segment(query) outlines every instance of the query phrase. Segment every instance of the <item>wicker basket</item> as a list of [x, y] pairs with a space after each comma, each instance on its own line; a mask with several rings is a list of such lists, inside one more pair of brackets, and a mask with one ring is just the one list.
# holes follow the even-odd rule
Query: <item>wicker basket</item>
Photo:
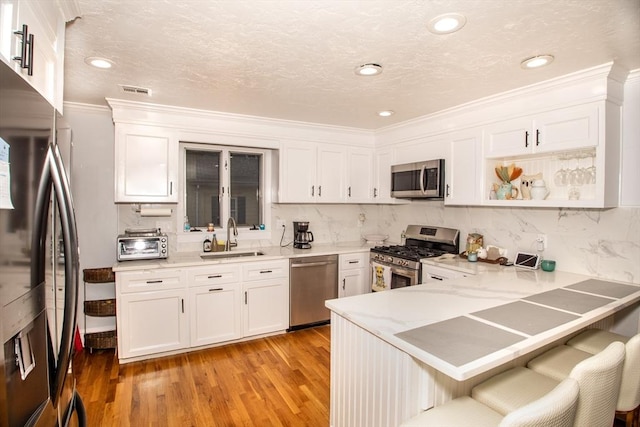
[[116, 299], [104, 299], [102, 300], [89, 300], [84, 302], [84, 312], [86, 315], [98, 317], [112, 316], [116, 315]]
[[85, 333], [85, 347], [92, 349], [111, 349], [117, 347], [117, 335], [115, 330], [113, 331], [109, 331], [90, 333]]
[[115, 282], [115, 274], [110, 266], [106, 268], [83, 269], [84, 281], [88, 283], [100, 283]]

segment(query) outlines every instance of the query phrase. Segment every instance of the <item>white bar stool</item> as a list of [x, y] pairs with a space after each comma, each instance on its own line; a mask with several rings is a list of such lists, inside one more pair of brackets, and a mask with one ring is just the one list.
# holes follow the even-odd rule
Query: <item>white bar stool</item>
[[622, 377], [620, 391], [616, 407], [616, 415], [624, 419], [626, 427], [640, 427], [640, 334], [637, 334], [631, 338], [611, 332], [597, 329], [588, 329], [567, 342], [567, 345], [581, 351], [594, 354], [608, 346], [611, 342], [618, 341], [625, 343], [626, 355], [622, 370]]
[[[580, 390], [574, 426], [579, 427], [587, 426], [592, 427], [612, 427], [615, 411], [615, 407], [620, 387], [622, 368], [625, 355], [625, 346], [620, 342], [614, 342], [597, 354], [589, 357], [576, 364], [570, 372], [569, 377], [577, 380]], [[500, 413], [505, 414], [515, 410], [546, 393], [548, 389], [559, 381], [525, 367], [517, 367], [495, 376], [473, 388], [472, 393], [473, 398]]]
[[510, 413], [505, 417], [468, 396], [461, 397], [424, 412], [401, 425], [401, 427], [456, 427], [472, 425], [476, 427], [569, 427], [573, 426], [578, 400], [579, 390], [578, 382], [571, 378], [567, 378], [541, 398]]

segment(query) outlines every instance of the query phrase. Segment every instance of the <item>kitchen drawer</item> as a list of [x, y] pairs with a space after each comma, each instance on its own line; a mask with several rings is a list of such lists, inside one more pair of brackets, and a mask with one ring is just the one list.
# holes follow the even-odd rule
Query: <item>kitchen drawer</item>
[[276, 260], [278, 261], [258, 262], [247, 263], [242, 266], [243, 281], [263, 280], [267, 279], [288, 277], [289, 271], [289, 260]]
[[369, 252], [357, 252], [359, 253], [341, 254], [339, 257], [340, 266], [340, 270], [345, 270], [363, 268], [368, 267], [369, 263]]
[[116, 279], [117, 286], [120, 293], [128, 293], [176, 289], [184, 288], [186, 284], [184, 271], [180, 269], [159, 269], [155, 270], [145, 270], [118, 272]]
[[188, 287], [206, 286], [227, 284], [240, 282], [240, 266], [237, 264], [229, 264], [227, 265], [219, 265], [191, 268], [187, 270]]

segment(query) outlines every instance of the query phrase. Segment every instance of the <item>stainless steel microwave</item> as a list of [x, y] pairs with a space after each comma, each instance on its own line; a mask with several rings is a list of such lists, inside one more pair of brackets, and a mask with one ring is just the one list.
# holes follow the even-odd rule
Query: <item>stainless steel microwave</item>
[[444, 199], [444, 159], [432, 160], [405, 164], [395, 165], [391, 166], [391, 196], [398, 198], [411, 198], [436, 199], [440, 200]]

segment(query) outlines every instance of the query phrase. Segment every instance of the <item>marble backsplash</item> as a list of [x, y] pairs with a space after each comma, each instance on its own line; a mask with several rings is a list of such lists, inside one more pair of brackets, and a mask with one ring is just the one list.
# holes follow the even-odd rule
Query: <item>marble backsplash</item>
[[[287, 227], [283, 241], [290, 242], [292, 237], [292, 221], [309, 221], [316, 243], [335, 243], [360, 240], [367, 233], [389, 234], [389, 242], [398, 243], [407, 224], [444, 226], [459, 229], [462, 249], [468, 233], [476, 232], [484, 235], [484, 243], [506, 248], [511, 259], [518, 250], [535, 252], [537, 234], [546, 234], [548, 245], [542, 254], [544, 258], [556, 260], [558, 270], [635, 283], [640, 283], [640, 208], [627, 207], [603, 210], [590, 209], [463, 207], [445, 207], [442, 202], [428, 201], [415, 201], [406, 205], [330, 205], [274, 204], [271, 208], [272, 225], [274, 229], [277, 219], [284, 220]], [[159, 224], [168, 224], [162, 229], [175, 230], [169, 225], [177, 223], [176, 218], [142, 218], [133, 211], [130, 205], [120, 205], [119, 210], [119, 230], [129, 227], [155, 227]], [[281, 232], [273, 232], [270, 240], [239, 241], [240, 247], [253, 248], [280, 244]], [[175, 233], [169, 232], [172, 251], [195, 251], [202, 247], [200, 243], [177, 243]], [[358, 221], [362, 213], [365, 218], [364, 222]]]

